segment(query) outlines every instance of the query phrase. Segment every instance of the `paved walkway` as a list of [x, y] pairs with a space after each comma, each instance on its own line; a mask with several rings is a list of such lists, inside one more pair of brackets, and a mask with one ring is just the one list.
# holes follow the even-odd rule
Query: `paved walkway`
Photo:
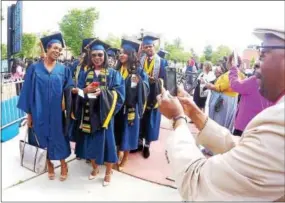
[[97, 179], [91, 181], [87, 178], [91, 171], [91, 166], [82, 161], [75, 160], [73, 154], [69, 159], [69, 178], [64, 182], [59, 181], [60, 168], [56, 168], [56, 173], [57, 179], [52, 181], [48, 180], [46, 173], [42, 175], [38, 176], [34, 173], [20, 166], [19, 151], [19, 140], [24, 138], [24, 129], [21, 129], [20, 134], [12, 140], [1, 144], [2, 150], [2, 201], [85, 201], [182, 201], [177, 190], [167, 187], [151, 183], [114, 171], [112, 178], [112, 183], [107, 187], [103, 187], [102, 183], [105, 171], [103, 166], [100, 170], [100, 173]]

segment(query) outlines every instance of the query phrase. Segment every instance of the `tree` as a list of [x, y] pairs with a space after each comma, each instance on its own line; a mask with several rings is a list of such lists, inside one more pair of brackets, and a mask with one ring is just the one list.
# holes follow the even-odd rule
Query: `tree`
[[204, 54], [199, 58], [200, 63], [204, 63], [206, 60], [206, 58]]
[[175, 39], [174, 42], [174, 46], [178, 49], [182, 48], [181, 45], [181, 39], [179, 37]]
[[105, 42], [111, 46], [113, 48], [120, 48], [121, 44], [121, 38], [116, 36], [112, 34], [108, 34], [108, 36], [105, 41]]
[[7, 45], [5, 44], [1, 44], [1, 60], [6, 59], [7, 59]]
[[221, 45], [217, 47], [216, 51], [214, 51], [211, 58], [211, 62], [214, 64], [216, 64], [221, 60], [222, 60], [224, 56], [228, 56], [230, 55], [232, 51], [229, 47], [224, 45]]
[[250, 62], [250, 68], [253, 68], [255, 63], [255, 58], [253, 56]]
[[22, 37], [22, 51], [14, 55], [17, 57], [21, 57], [22, 58], [26, 57], [27, 58], [34, 57], [36, 55], [36, 51], [35, 51], [37, 40], [37, 36], [33, 33], [24, 33]]
[[73, 9], [71, 10], [64, 16], [59, 24], [60, 30], [62, 33], [67, 46], [69, 47], [73, 55], [78, 56], [80, 53], [82, 44], [82, 40], [86, 38], [91, 38], [95, 36], [94, 31], [95, 23], [99, 18], [99, 12], [95, 9], [97, 8], [88, 8], [90, 9], [83, 10], [77, 9]]
[[204, 52], [205, 58], [207, 61], [211, 61], [213, 52], [212, 46], [210, 45], [208, 45], [204, 48]]
[[167, 42], [165, 42], [165, 50], [169, 52], [169, 55], [167, 55], [167, 59], [179, 61], [177, 62], [185, 62], [191, 57], [191, 53], [189, 52], [185, 52], [184, 49], [180, 43], [178, 39], [180, 39], [178, 38], [176, 39], [175, 39], [173, 44], [171, 44]]

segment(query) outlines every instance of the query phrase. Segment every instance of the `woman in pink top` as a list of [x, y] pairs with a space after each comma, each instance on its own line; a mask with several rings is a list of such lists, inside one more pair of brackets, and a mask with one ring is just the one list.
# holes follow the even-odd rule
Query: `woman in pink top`
[[22, 80], [22, 79], [24, 75], [24, 73], [22, 65], [20, 62], [21, 61], [15, 60], [12, 66], [11, 73], [12, 71], [12, 77], [14, 81], [21, 80]]
[[[234, 127], [235, 125], [234, 135], [241, 136], [245, 128], [252, 119], [259, 113], [263, 110], [273, 104], [260, 95], [259, 90], [259, 88], [256, 76], [255, 75], [243, 80], [239, 80], [238, 75], [238, 68], [234, 66], [231, 67], [229, 75], [231, 88], [234, 90], [232, 91], [238, 92], [241, 96], [241, 97], [237, 112]], [[255, 68], [259, 68], [259, 63], [255, 64]]]
[[21, 81], [22, 80], [24, 76], [23, 65], [20, 61], [16, 59], [17, 60], [14, 60], [11, 71], [12, 73], [12, 80], [15, 82], [17, 82], [15, 85], [16, 85], [16, 91], [17, 95], [19, 95], [22, 88], [22, 82], [18, 82], [19, 81]]

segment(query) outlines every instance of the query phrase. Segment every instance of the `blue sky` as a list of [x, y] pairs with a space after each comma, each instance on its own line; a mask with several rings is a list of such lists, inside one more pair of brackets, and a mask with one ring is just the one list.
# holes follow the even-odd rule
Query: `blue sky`
[[[239, 2], [209, 2], [203, 1], [199, 2], [189, 1], [178, 2], [178, 1], [168, 2], [156, 1], [150, 2], [130, 2], [126, 1], [122, 2], [100, 1], [24, 1], [23, 4], [24, 9], [23, 14], [23, 31], [39, 33], [46, 30], [59, 31], [58, 23], [61, 19], [70, 9], [75, 8], [84, 9], [90, 7], [96, 7], [100, 12], [100, 18], [95, 27], [96, 35], [103, 39], [107, 37], [109, 33], [120, 35], [125, 34], [130, 35], [139, 33], [141, 28], [145, 30], [160, 33], [163, 37], [162, 41], [166, 40], [171, 41], [177, 37], [181, 38], [184, 45], [188, 50], [192, 46], [196, 52], [201, 53], [206, 45], [210, 44], [215, 47], [221, 44], [227, 45], [241, 51], [250, 44], [260, 43], [251, 33], [254, 28], [259, 27], [282, 27], [284, 30], [284, 1], [275, 2], [271, 1], [265, 2], [257, 1], [251, 2], [247, 1]], [[2, 23], [2, 42], [6, 43], [7, 23], [5, 19]], [[2, 1], [2, 11], [5, 18], [7, 14], [7, 7], [16, 1]]]

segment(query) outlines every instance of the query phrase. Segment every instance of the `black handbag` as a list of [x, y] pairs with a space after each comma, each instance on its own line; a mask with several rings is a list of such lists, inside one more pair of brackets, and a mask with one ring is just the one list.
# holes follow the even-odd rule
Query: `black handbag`
[[224, 101], [224, 99], [223, 99], [221, 94], [220, 94], [216, 102], [214, 107], [215, 111], [216, 112], [220, 112], [222, 108]]

